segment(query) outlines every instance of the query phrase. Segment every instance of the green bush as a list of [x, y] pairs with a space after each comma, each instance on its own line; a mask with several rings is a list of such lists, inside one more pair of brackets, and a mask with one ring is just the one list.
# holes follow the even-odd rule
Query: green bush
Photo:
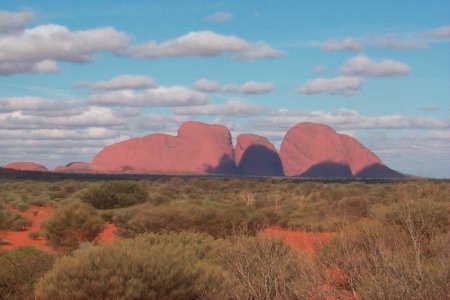
[[64, 252], [69, 252], [79, 247], [82, 242], [89, 242], [94, 240], [102, 230], [104, 225], [104, 221], [93, 207], [88, 204], [76, 202], [68, 205], [59, 207], [49, 219], [44, 223], [42, 228], [43, 234], [54, 248], [58, 249]]
[[33, 292], [35, 283], [42, 277], [44, 273], [51, 269], [54, 260], [53, 256], [34, 247], [20, 247], [4, 252], [0, 252], [0, 299], [18, 299], [16, 300], [32, 299]]
[[125, 207], [140, 203], [147, 201], [148, 196], [146, 191], [141, 184], [129, 181], [112, 181], [90, 187], [82, 196], [83, 200], [98, 209], [109, 209]]
[[214, 246], [215, 241], [207, 235], [192, 233], [181, 233], [165, 235], [151, 234], [143, 235], [134, 239], [117, 241], [106, 245], [88, 247], [78, 250], [71, 256], [64, 257], [57, 261], [54, 268], [37, 284], [36, 295], [45, 299], [162, 299], [199, 299], [218, 284], [218, 277], [214, 267], [208, 265], [202, 260]]
[[255, 234], [261, 229], [267, 226], [270, 222], [269, 216], [250, 208], [239, 206], [228, 207], [227, 209], [223, 209], [211, 207], [187, 206], [177, 206], [169, 205], [155, 206], [147, 205], [125, 211], [117, 214], [113, 220], [119, 227], [119, 235], [126, 237], [133, 237], [139, 234], [149, 232], [158, 232], [173, 231], [178, 232], [187, 230], [207, 233], [215, 237], [223, 237], [242, 232], [251, 234]]

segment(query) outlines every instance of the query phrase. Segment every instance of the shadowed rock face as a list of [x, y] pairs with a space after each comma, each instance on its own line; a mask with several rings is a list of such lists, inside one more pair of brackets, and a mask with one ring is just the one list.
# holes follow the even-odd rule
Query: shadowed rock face
[[87, 173], [91, 172], [89, 163], [79, 162], [72, 162], [64, 166], [60, 166], [56, 167], [54, 171], [57, 172], [76, 173]]
[[384, 166], [380, 160], [376, 155], [353, 138], [349, 136], [336, 133], [331, 127], [322, 124], [308, 123], [301, 123], [288, 130], [283, 140], [280, 151], [280, 155], [283, 165], [284, 171], [287, 176], [318, 177], [351, 177], [355, 176], [363, 178], [398, 178], [403, 175]]
[[373, 178], [393, 178], [395, 179], [406, 178], [407, 176], [403, 174], [391, 169], [388, 167], [382, 164], [374, 164], [372, 165], [367, 167], [363, 169], [355, 175], [356, 177], [360, 178], [364, 178], [368, 179]]
[[98, 153], [94, 158], [91, 164], [91, 169], [95, 171], [104, 172], [159, 173], [192, 173], [196, 174], [213, 173], [224, 173], [231, 174], [235, 172], [235, 167], [233, 157], [233, 150], [230, 133], [226, 127], [219, 125], [211, 125], [195, 121], [185, 123], [179, 128], [177, 137], [165, 134], [154, 134], [138, 138], [131, 139], [108, 146]]
[[280, 158], [273, 144], [269, 142], [267, 138], [251, 134], [242, 134], [237, 137], [237, 141], [235, 149], [235, 160], [239, 173], [243, 175], [270, 176], [283, 176], [283, 170]]
[[13, 163], [9, 163], [3, 167], [7, 169], [11, 169], [21, 171], [35, 171], [46, 172], [49, 170], [44, 166], [36, 163], [30, 162], [11, 162]]
[[353, 175], [349, 166], [350, 165], [331, 162], [323, 162], [313, 165], [306, 171], [299, 175], [300, 177], [319, 178], [352, 178]]

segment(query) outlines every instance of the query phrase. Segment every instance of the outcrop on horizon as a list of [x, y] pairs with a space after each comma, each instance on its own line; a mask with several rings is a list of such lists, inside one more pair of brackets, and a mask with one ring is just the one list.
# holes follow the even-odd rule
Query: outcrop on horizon
[[97, 173], [207, 174], [273, 176], [292, 176], [328, 178], [401, 178], [406, 176], [385, 166], [376, 155], [352, 137], [338, 133], [327, 125], [312, 123], [300, 123], [288, 130], [283, 140], [279, 154], [274, 146], [267, 138], [252, 134], [242, 134], [237, 137], [235, 149], [233, 147], [229, 130], [221, 125], [213, 125], [195, 121], [190, 121], [181, 125], [176, 136], [156, 133], [123, 141], [106, 147], [95, 156], [90, 164], [77, 164], [56, 169], [61, 171], [82, 169]]
[[237, 137], [235, 149], [235, 162], [239, 172], [239, 174], [244, 175], [267, 176], [282, 176], [284, 175], [281, 161], [277, 151], [273, 144], [268, 139], [264, 137], [252, 134], [241, 134]]
[[90, 165], [89, 163], [81, 162], [72, 162], [68, 164], [67, 164], [64, 166], [57, 166], [54, 170], [54, 172], [71, 173], [90, 173], [93, 171], [90, 169]]
[[221, 125], [212, 125], [194, 121], [190, 121], [181, 125], [176, 136], [164, 134], [153, 134], [142, 137], [134, 138], [111, 145], [106, 147], [95, 156], [90, 166], [93, 171], [100, 172], [135, 173], [157, 173], [180, 174], [205, 174], [209, 173], [230, 174], [235, 174], [236, 168], [234, 161], [233, 147], [229, 130]]
[[285, 175], [290, 176], [315, 177], [340, 177], [349, 178], [353, 177], [368, 178], [398, 178], [403, 177], [403, 175], [383, 165], [381, 161], [376, 155], [353, 138], [343, 134], [339, 134], [329, 126], [315, 123], [301, 123], [289, 129], [284, 138], [280, 150], [280, 157], [282, 162]]
[[3, 168], [8, 169], [10, 169], [20, 171], [31, 171], [48, 172], [48, 170], [45, 166], [32, 162], [12, 162], [3, 166]]

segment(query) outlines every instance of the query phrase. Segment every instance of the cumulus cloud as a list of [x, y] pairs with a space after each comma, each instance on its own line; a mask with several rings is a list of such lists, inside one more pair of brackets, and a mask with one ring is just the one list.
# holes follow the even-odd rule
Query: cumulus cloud
[[334, 78], [319, 78], [307, 81], [305, 84], [300, 87], [300, 93], [309, 95], [310, 94], [319, 94], [324, 93], [334, 95], [343, 95], [350, 96], [358, 92], [365, 81], [359, 77], [351, 76], [339, 76]]
[[256, 43], [251, 43], [241, 38], [230, 35], [223, 35], [210, 31], [196, 31], [176, 38], [158, 43], [154, 41], [152, 41], [142, 45], [130, 47], [126, 52], [133, 57], [150, 59], [154, 59], [166, 57], [178, 57], [182, 56], [205, 57], [219, 56], [225, 54], [232, 54], [235, 58], [242, 59], [255, 59], [273, 57], [271, 58], [282, 56], [283, 52], [272, 48], [268, 45], [262, 42]]
[[74, 102], [66, 101], [51, 100], [38, 97], [24, 96], [22, 97], [10, 97], [0, 98], [0, 113], [19, 111], [21, 111], [25, 114], [44, 116], [66, 116], [75, 115], [81, 113], [83, 109], [80, 105]]
[[109, 90], [128, 89], [151, 88], [155, 88], [158, 86], [155, 81], [151, 78], [146, 76], [134, 75], [121, 75], [115, 77], [110, 80], [91, 82], [82, 81], [75, 84], [76, 87], [86, 87], [93, 90]]
[[273, 112], [269, 117], [262, 119], [259, 125], [269, 129], [278, 128], [288, 128], [293, 125], [300, 122], [315, 122], [324, 123], [334, 127], [340, 130], [371, 129], [437, 129], [450, 128], [450, 119], [442, 119], [411, 116], [396, 114], [391, 115], [371, 116], [364, 115], [353, 109], [339, 109], [334, 111], [311, 111], [307, 112], [286, 110], [281, 110]]
[[89, 127], [91, 128], [79, 129], [42, 129], [24, 130], [20, 129], [12, 130], [8, 130], [0, 129], [0, 133], [1, 139], [33, 139], [35, 140], [44, 139], [98, 139], [113, 138], [118, 136], [119, 134], [117, 131], [99, 127]]
[[94, 106], [82, 106], [82, 109], [76, 113], [56, 113], [56, 111], [46, 110], [42, 107], [36, 109], [40, 109], [39, 113], [34, 112], [30, 113], [21, 109], [12, 112], [0, 113], [0, 128], [5, 129], [49, 129], [62, 128], [91, 127], [114, 126], [122, 125], [126, 123], [125, 118], [121, 117], [110, 108]]
[[446, 39], [450, 38], [450, 25], [446, 25], [446, 26], [439, 27], [432, 30], [426, 33], [425, 36], [432, 39]]
[[4, 75], [7, 76], [16, 74], [21, 73], [51, 73], [58, 72], [59, 68], [56, 62], [51, 60], [45, 60], [38, 62], [0, 62], [0, 75]]
[[362, 47], [360, 41], [356, 40], [352, 38], [345, 38], [347, 39], [339, 40], [329, 40], [322, 43], [321, 42], [320, 49], [323, 51], [361, 51]]
[[242, 84], [230, 84], [222, 85], [217, 81], [206, 79], [200, 79], [194, 83], [194, 87], [198, 90], [205, 92], [214, 93], [212, 92], [230, 93], [253, 94], [261, 94], [270, 93], [274, 88], [272, 83], [268, 82], [261, 82], [249, 81]]
[[128, 36], [124, 33], [118, 31], [111, 27], [93, 29], [82, 31], [71, 31], [64, 26], [52, 24], [48, 24], [26, 29], [12, 34], [0, 35], [0, 74], [4, 75], [29, 72], [34, 73], [53, 72], [58, 70], [56, 62], [61, 61], [79, 63], [83, 63], [91, 61], [96, 53], [103, 52], [110, 52], [117, 53], [128, 45]]
[[264, 106], [247, 103], [237, 100], [230, 99], [224, 103], [216, 104], [212, 104], [197, 106], [174, 108], [173, 111], [176, 115], [211, 115], [230, 116], [241, 117], [260, 114], [266, 111], [268, 109]]
[[34, 17], [34, 13], [31, 11], [12, 12], [6, 11], [0, 11], [0, 33], [9, 33], [22, 30], [26, 24], [30, 22]]
[[342, 73], [351, 75], [366, 76], [373, 76], [377, 77], [386, 76], [401, 76], [408, 75], [411, 71], [409, 66], [401, 62], [393, 60], [389, 60], [385, 59], [378, 62], [374, 61], [368, 57], [363, 55], [359, 55], [350, 59], [343, 65], [341, 69]]
[[206, 79], [204, 78], [199, 80], [194, 83], [194, 87], [198, 90], [200, 90], [206, 92], [219, 92], [222, 90], [222, 86], [221, 85], [218, 81]]
[[229, 21], [233, 19], [233, 15], [229, 13], [220, 11], [212, 14], [205, 17], [204, 18], [205, 21], [215, 23], [223, 23]]
[[200, 105], [208, 103], [208, 96], [198, 91], [181, 86], [171, 86], [169, 87], [161, 86], [156, 88], [139, 90], [133, 90], [129, 89], [119, 90], [102, 93], [94, 94], [89, 97], [90, 102], [97, 105], [112, 106], [147, 107], [168, 107], [179, 106]]

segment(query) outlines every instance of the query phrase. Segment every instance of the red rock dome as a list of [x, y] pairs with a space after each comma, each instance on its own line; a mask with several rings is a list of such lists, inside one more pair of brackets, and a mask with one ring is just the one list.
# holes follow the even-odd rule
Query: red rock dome
[[95, 171], [104, 172], [160, 173], [192, 173], [196, 174], [213, 173], [233, 173], [235, 168], [233, 157], [233, 150], [230, 132], [226, 127], [219, 125], [212, 125], [193, 121], [184, 123], [179, 129], [177, 137], [165, 134], [153, 134], [120, 142], [106, 147], [95, 156], [91, 164], [91, 169]]
[[349, 136], [336, 133], [331, 127], [322, 124], [308, 123], [300, 123], [288, 130], [283, 140], [280, 151], [280, 155], [286, 176], [336, 177], [351, 177], [363, 170], [373, 165], [382, 164], [380, 160], [377, 156], [354, 139]]
[[76, 173], [89, 173], [91, 172], [89, 163], [81, 162], [72, 162], [64, 166], [59, 166], [54, 169], [55, 172]]
[[48, 170], [45, 166], [32, 162], [11, 162], [13, 163], [9, 163], [4, 166], [3, 167], [7, 169], [11, 169], [21, 171], [32, 171], [47, 172]]
[[267, 138], [252, 134], [240, 134], [237, 138], [235, 150], [235, 162], [238, 168], [240, 174], [245, 175], [268, 176], [283, 176], [283, 170], [280, 158], [275, 147]]

